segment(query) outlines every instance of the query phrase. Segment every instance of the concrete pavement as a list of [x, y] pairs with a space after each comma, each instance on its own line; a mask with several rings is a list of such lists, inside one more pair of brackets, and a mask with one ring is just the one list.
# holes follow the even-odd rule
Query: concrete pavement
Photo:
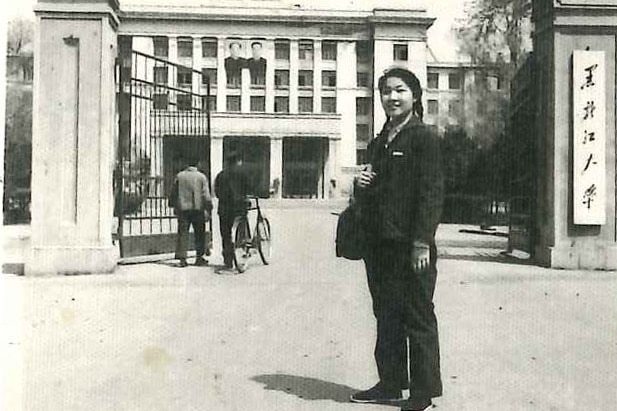
[[[377, 379], [373, 361], [374, 325], [362, 263], [334, 258], [333, 242], [336, 219], [327, 207], [307, 208], [297, 207], [269, 210], [275, 237], [275, 256], [271, 266], [254, 265], [243, 275], [218, 275], [213, 267], [177, 269], [166, 263], [120, 266], [113, 275], [34, 278], [0, 275], [2, 371], [1, 410], [342, 410], [397, 410], [389, 405], [357, 405], [346, 401], [353, 391], [371, 386]], [[444, 396], [436, 400], [439, 410], [614, 410], [617, 403], [617, 275], [613, 272], [575, 272], [551, 270], [517, 263], [500, 255], [499, 243], [478, 248], [449, 247], [444, 236], [435, 301], [440, 326]], [[468, 237], [462, 245], [473, 245], [476, 237]]]

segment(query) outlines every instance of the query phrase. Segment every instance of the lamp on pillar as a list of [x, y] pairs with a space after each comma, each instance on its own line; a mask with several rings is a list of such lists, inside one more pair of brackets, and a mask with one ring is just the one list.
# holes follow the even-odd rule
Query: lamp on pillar
[[32, 195], [32, 246], [31, 255], [26, 264], [26, 275], [47, 274], [73, 274], [114, 271], [117, 260], [117, 253], [112, 243], [113, 203], [112, 178], [115, 153], [115, 71], [118, 18], [118, 0], [84, 1], [42, 0], [36, 6], [35, 68], [33, 114]]

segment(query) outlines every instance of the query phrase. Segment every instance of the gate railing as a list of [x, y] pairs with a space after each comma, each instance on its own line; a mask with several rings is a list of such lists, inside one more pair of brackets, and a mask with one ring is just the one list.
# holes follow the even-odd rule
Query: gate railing
[[[211, 96], [209, 79], [203, 77], [200, 71], [133, 50], [130, 38], [120, 37], [120, 67], [118, 103], [119, 128], [118, 159], [114, 181], [115, 207], [114, 214], [118, 218], [117, 235], [120, 242], [121, 257], [150, 254], [159, 254], [173, 251], [177, 226], [176, 216], [168, 204], [168, 198], [175, 174], [186, 166], [178, 152], [174, 155], [166, 152], [170, 138], [181, 138], [184, 152], [195, 152], [197, 146], [209, 149], [210, 133], [210, 112]], [[209, 176], [209, 159], [206, 164], [200, 164]]]

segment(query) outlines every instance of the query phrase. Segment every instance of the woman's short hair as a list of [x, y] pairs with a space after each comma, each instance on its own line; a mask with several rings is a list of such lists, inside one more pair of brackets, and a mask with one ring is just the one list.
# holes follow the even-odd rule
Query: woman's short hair
[[399, 66], [394, 66], [384, 71], [384, 72], [378, 81], [378, 88], [381, 94], [383, 93], [386, 85], [387, 79], [395, 77], [401, 79], [410, 89], [414, 97], [414, 101], [412, 109], [415, 115], [421, 119], [423, 118], [422, 93], [422, 88], [419, 80], [414, 73], [407, 69]]

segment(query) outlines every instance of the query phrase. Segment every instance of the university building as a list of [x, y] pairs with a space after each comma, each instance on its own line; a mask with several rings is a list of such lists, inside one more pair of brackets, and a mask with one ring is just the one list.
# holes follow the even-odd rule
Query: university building
[[[358, 164], [364, 163], [367, 144], [385, 121], [376, 88], [377, 80], [384, 70], [394, 64], [409, 68], [418, 76], [422, 84], [427, 85], [427, 60], [426, 31], [434, 21], [422, 8], [346, 10], [338, 5], [329, 8], [311, 9], [271, 0], [267, 2], [243, 2], [254, 6], [241, 8], [224, 5], [212, 7], [167, 7], [122, 5], [119, 36], [132, 38], [132, 50], [185, 66], [171, 71], [155, 64], [142, 68], [144, 80], [190, 91], [196, 95], [207, 95], [209, 86], [211, 141], [199, 147], [213, 177], [222, 169], [225, 154], [230, 151], [240, 151], [251, 174], [256, 194], [289, 197], [327, 198], [344, 193]], [[163, 153], [174, 153], [173, 145], [182, 145], [184, 132], [179, 130], [180, 135], [158, 135]], [[433, 99], [429, 98], [427, 119], [438, 122]], [[162, 110], [179, 110], [180, 106], [168, 105]], [[169, 174], [153, 162], [152, 169]], [[461, 94], [461, 87], [448, 93]], [[444, 72], [439, 66], [430, 73]]]

